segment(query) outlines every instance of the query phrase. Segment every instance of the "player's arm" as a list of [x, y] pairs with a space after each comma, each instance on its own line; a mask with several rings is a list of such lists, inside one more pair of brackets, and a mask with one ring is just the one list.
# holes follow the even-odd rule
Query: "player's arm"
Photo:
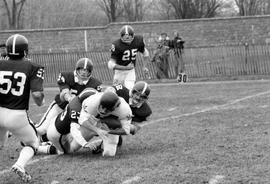
[[69, 88], [65, 88], [61, 90], [60, 94], [60, 98], [62, 101], [66, 101], [70, 102], [75, 96], [76, 95], [72, 94]]
[[32, 97], [35, 103], [39, 106], [41, 106], [45, 104], [44, 94], [43, 91], [34, 91], [36, 92], [32, 92]]
[[69, 85], [66, 83], [66, 79], [64, 74], [60, 73], [59, 72], [59, 76], [57, 80], [57, 83], [60, 89], [60, 97], [61, 101], [65, 102], [64, 101], [70, 102], [75, 96], [75, 95], [71, 93]]
[[32, 76], [31, 75], [30, 85], [32, 96], [33, 99], [35, 103], [39, 106], [41, 106], [45, 104], [44, 94], [43, 90], [44, 72], [44, 67], [39, 66], [35, 65], [33, 65]]
[[150, 60], [150, 56], [149, 52], [147, 48], [144, 48], [144, 52], [142, 53], [143, 55], [144, 60], [143, 65], [143, 69], [146, 70], [147, 69], [148, 71], [147, 66], [151, 61]]
[[108, 68], [111, 70], [130, 70], [134, 68], [134, 64], [132, 63], [128, 64], [130, 65], [125, 66], [117, 64], [115, 59], [111, 58], [108, 62]]
[[131, 121], [129, 120], [120, 120], [121, 126], [121, 128], [119, 128], [111, 130], [108, 131], [109, 134], [120, 135], [129, 135], [130, 133], [130, 125]]
[[72, 136], [78, 144], [79, 143], [83, 148], [87, 143], [87, 141], [85, 139], [82, 135], [80, 129], [81, 126], [77, 123], [73, 122], [70, 125], [70, 132]]

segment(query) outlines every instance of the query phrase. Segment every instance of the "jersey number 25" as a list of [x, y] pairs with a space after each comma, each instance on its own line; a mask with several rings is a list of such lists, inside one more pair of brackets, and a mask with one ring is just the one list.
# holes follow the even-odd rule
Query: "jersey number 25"
[[122, 59], [123, 61], [134, 60], [136, 59], [137, 51], [137, 49], [132, 49], [130, 50], [125, 50], [123, 54]]

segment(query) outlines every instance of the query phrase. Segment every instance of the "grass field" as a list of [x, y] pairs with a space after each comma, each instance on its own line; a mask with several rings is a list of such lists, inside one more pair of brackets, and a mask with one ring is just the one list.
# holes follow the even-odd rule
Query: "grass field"
[[[253, 81], [211, 82], [194, 82], [183, 85], [173, 84], [152, 85], [150, 103], [154, 112], [150, 121], [146, 123], [137, 135], [124, 137], [124, 142], [114, 158], [106, 158], [89, 153], [84, 150], [72, 155], [49, 156], [39, 155], [26, 167], [28, 171], [34, 177], [31, 183], [36, 184], [95, 184], [181, 184], [263, 184], [270, 183], [270, 115], [269, 110], [270, 106], [270, 80], [255, 80]], [[8, 170], [16, 160], [20, 149], [20, 143], [12, 136], [4, 149], [0, 151], [0, 184], [16, 184], [21, 182], [16, 176]], [[30, 117], [35, 121], [39, 120], [57, 91], [51, 89], [46, 91], [46, 107], [38, 108], [31, 104]]]

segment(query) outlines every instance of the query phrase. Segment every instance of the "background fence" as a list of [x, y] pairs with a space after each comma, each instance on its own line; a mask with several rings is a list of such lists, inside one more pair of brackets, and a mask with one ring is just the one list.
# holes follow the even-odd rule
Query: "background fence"
[[[186, 72], [189, 78], [211, 77], [224, 76], [257, 75], [265, 75], [270, 74], [270, 53], [268, 45], [241, 45], [237, 46], [206, 47], [202, 48], [187, 48], [184, 50], [183, 59], [185, 63]], [[28, 55], [33, 61], [45, 66], [46, 71], [45, 76], [45, 86], [55, 86], [59, 72], [66, 71], [73, 71], [77, 60], [82, 57], [88, 57], [92, 59], [94, 63], [94, 68], [93, 75], [106, 83], [111, 83], [113, 75], [113, 72], [108, 69], [107, 62], [111, 56], [109, 52], [65, 52], [61, 53], [35, 53]], [[138, 80], [147, 80], [149, 76], [145, 76], [142, 70], [142, 64], [143, 60], [140, 54], [138, 56], [136, 70]], [[169, 69], [169, 78], [176, 78], [174, 70], [175, 60], [171, 51], [169, 59], [170, 66]], [[151, 63], [149, 67], [151, 79], [156, 79], [156, 72], [155, 63]], [[150, 51], [151, 56], [154, 51]]]

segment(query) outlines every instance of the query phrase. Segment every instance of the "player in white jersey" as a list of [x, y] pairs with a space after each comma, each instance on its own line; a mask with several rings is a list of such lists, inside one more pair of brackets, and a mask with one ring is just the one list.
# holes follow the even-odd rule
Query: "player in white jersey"
[[[99, 135], [103, 142], [103, 151], [102, 156], [115, 156], [117, 148], [117, 144], [119, 139], [119, 135], [129, 135], [131, 128], [132, 112], [129, 105], [123, 98], [118, 96], [116, 93], [109, 91], [103, 92], [95, 94], [89, 97], [83, 101], [82, 108], [79, 119], [79, 124], [73, 123], [71, 125], [71, 133], [76, 141], [82, 146], [88, 143], [87, 142], [82, 133], [82, 130], [94, 131]], [[100, 119], [109, 116], [113, 116], [119, 120], [121, 124], [121, 128], [113, 129], [108, 128], [105, 130], [103, 129], [104, 125]], [[110, 121], [107, 125], [107, 127], [110, 127]]]

